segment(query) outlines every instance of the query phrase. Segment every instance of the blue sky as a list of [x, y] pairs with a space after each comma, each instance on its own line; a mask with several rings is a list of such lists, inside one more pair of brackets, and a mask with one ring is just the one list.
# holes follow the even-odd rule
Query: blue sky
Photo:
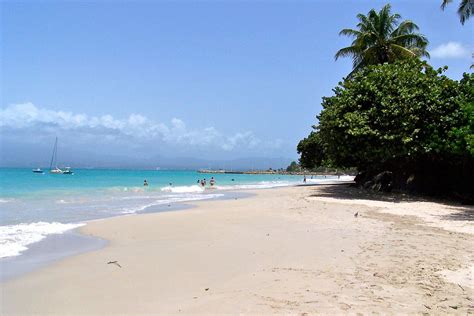
[[[387, 1], [320, 1], [171, 1], [19, 2], [1, 2], [1, 58], [0, 125], [2, 136], [2, 163], [25, 162], [32, 156], [38, 161], [47, 160], [55, 135], [59, 136], [64, 159], [79, 161], [103, 156], [136, 159], [156, 157], [199, 157], [205, 159], [226, 159], [248, 157], [280, 157], [297, 158], [295, 147], [298, 141], [309, 133], [319, 111], [321, 98], [331, 94], [331, 90], [351, 69], [350, 59], [334, 61], [334, 54], [340, 48], [350, 44], [350, 39], [338, 36], [339, 29], [356, 26], [356, 13], [365, 13], [372, 8], [380, 9]], [[394, 12], [416, 22], [430, 41], [431, 64], [437, 67], [449, 65], [448, 76], [457, 79], [469, 68], [474, 37], [471, 19], [462, 27], [456, 14], [457, 0], [444, 11], [440, 9], [441, 0], [391, 1]]]

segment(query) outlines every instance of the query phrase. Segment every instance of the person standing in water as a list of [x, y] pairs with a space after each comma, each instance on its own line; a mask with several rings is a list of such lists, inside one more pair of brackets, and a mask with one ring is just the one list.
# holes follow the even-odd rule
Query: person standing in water
[[210, 186], [213, 187], [215, 183], [215, 181], [214, 177], [211, 177], [210, 182]]
[[148, 183], [146, 179], [144, 181], [144, 185], [143, 183], [144, 186], [148, 186]]
[[303, 182], [306, 183], [306, 176], [304, 174], [304, 177]]

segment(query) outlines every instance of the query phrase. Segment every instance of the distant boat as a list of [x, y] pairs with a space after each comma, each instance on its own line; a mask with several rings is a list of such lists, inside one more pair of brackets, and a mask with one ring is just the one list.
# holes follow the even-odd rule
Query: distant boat
[[32, 169], [32, 172], [35, 173], [39, 173], [44, 174], [44, 171], [42, 169], [38, 168], [36, 169]]
[[[56, 137], [51, 160], [49, 170], [50, 168], [49, 172], [52, 174], [67, 174], [71, 175], [74, 174], [70, 167], [65, 168], [65, 170], [63, 170], [57, 167], [57, 145], [58, 141], [57, 137]], [[53, 165], [55, 166], [53, 169]]]
[[74, 173], [71, 169], [70, 167], [66, 167], [64, 168], [66, 169], [62, 170], [64, 175], [65, 174], [73, 175]]

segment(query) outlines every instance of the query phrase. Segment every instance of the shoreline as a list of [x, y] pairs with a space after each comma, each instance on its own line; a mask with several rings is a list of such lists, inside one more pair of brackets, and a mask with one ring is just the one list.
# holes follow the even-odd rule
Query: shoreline
[[302, 176], [313, 176], [317, 177], [336, 176], [348, 176], [355, 177], [356, 173], [349, 173], [333, 171], [324, 172], [304, 171], [292, 171], [270, 170], [257, 170], [237, 171], [227, 170], [219, 169], [221, 170], [203, 169], [199, 169], [195, 171], [200, 174], [233, 174], [256, 175], [279, 175]]
[[[3, 284], [4, 303], [3, 313], [54, 312], [101, 314], [105, 312], [126, 314], [157, 313], [275, 313], [380, 311], [417, 313], [426, 312], [455, 312], [469, 311], [468, 299], [474, 292], [468, 275], [474, 258], [473, 252], [468, 246], [473, 240], [473, 235], [454, 231], [429, 225], [422, 217], [404, 214], [382, 212], [380, 205], [367, 207], [363, 196], [354, 204], [344, 193], [351, 188], [340, 186], [299, 186], [252, 191], [256, 195], [246, 199], [197, 201], [191, 210], [115, 217], [99, 220], [80, 228], [81, 232], [109, 240], [108, 245], [100, 250], [70, 257]], [[442, 216], [463, 210], [469, 214], [474, 209], [460, 206], [456, 211], [440, 203], [425, 205], [414, 200], [410, 206], [430, 207], [429, 213], [442, 215], [437, 219], [449, 223], [454, 220]], [[88, 300], [90, 306], [84, 307], [75, 299], [79, 295]], [[447, 281], [446, 271], [450, 271], [457, 284]], [[25, 287], [32, 289], [26, 299], [20, 289]], [[121, 264], [121, 268], [106, 264], [116, 260]], [[472, 228], [473, 222], [467, 221], [459, 221]], [[398, 203], [384, 202], [388, 208]]]
[[[98, 250], [106, 246], [109, 241], [83, 233], [83, 226], [58, 234], [52, 234], [37, 242], [28, 245], [28, 249], [24, 251], [19, 255], [10, 257], [0, 258], [0, 283], [12, 280], [39, 269], [55, 263], [55, 262], [87, 252]], [[172, 202], [167, 205], [154, 205], [136, 213], [127, 213], [112, 215], [107, 217], [88, 220], [79, 223], [86, 225], [93, 222], [106, 220], [116, 217], [175, 211], [181, 211], [191, 209], [197, 207], [196, 202], [204, 201], [208, 202], [222, 200], [230, 200], [236, 198], [247, 198], [256, 195], [255, 191], [280, 189], [282, 187], [276, 186], [274, 187], [259, 189], [243, 189], [210, 191], [206, 194], [221, 192], [223, 196], [215, 198], [192, 201], [188, 201]], [[318, 179], [316, 183], [311, 183], [312, 179], [308, 179], [308, 183], [302, 183], [283, 186], [282, 188], [293, 187], [304, 187], [326, 185], [342, 185], [354, 182], [353, 181], [330, 179]]]
[[55, 263], [64, 259], [85, 253], [99, 250], [107, 245], [108, 241], [100, 238], [87, 235], [80, 232], [80, 227], [60, 234], [56, 234], [50, 235], [38, 242], [28, 245], [31, 246], [20, 255], [2, 258], [0, 260], [0, 284], [19, 278]]
[[[148, 207], [143, 210], [136, 213], [128, 213], [112, 215], [107, 217], [83, 221], [78, 223], [85, 225], [61, 233], [48, 235], [43, 239], [28, 245], [28, 249], [24, 250], [21, 254], [8, 257], [0, 258], [0, 284], [23, 276], [27, 274], [48, 266], [58, 261], [84, 253], [99, 250], [107, 245], [109, 241], [98, 237], [94, 237], [83, 232], [82, 228], [93, 222], [106, 220], [116, 217], [123, 217], [146, 214], [181, 211], [188, 210], [196, 207], [193, 200], [192, 201], [172, 202], [167, 205], [156, 205]], [[228, 200], [233, 199], [248, 198], [254, 195], [245, 191], [225, 191], [224, 196], [208, 199], [202, 199], [205, 201]]]

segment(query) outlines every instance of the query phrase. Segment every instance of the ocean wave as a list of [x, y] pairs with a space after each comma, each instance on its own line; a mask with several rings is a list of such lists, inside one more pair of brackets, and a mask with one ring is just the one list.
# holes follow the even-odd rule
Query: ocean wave
[[130, 186], [132, 187], [113, 186], [115, 187], [110, 187], [106, 189], [106, 191], [119, 193], [122, 192], [139, 193], [143, 192], [148, 191], [151, 189], [147, 187]]
[[327, 178], [307, 179], [307, 183], [318, 184], [323, 184], [329, 182], [333, 183], [334, 182], [342, 182], [353, 181], [355, 177], [353, 176], [344, 175], [339, 177], [335, 176], [331, 176]]
[[215, 186], [216, 189], [221, 190], [233, 190], [254, 189], [263, 189], [279, 187], [285, 187], [294, 185], [298, 184], [298, 182], [284, 181], [262, 181], [257, 183], [243, 184], [233, 185]]
[[182, 193], [200, 193], [204, 192], [205, 189], [197, 185], [193, 185], [189, 186], [168, 186], [161, 188], [162, 193], [163, 192]]
[[13, 201], [15, 199], [6, 199], [0, 198], [0, 203], [8, 203]]
[[73, 200], [58, 199], [60, 200], [56, 200], [56, 203], [59, 204], [71, 204], [77, 202]]
[[218, 198], [224, 196], [224, 194], [189, 194], [187, 195], [183, 195], [167, 196], [167, 198], [162, 197], [162, 199], [147, 204], [134, 207], [130, 207], [124, 208], [121, 214], [133, 214], [144, 210], [150, 207], [169, 204], [175, 203], [186, 202], [211, 199]]
[[52, 234], [60, 234], [72, 229], [85, 225], [81, 223], [73, 224], [66, 224], [55, 222], [47, 223], [49, 222], [35, 222], [37, 223], [11, 225], [5, 226], [0, 226], [0, 258], [15, 256], [20, 255], [21, 252], [27, 250], [29, 245], [39, 241]]

